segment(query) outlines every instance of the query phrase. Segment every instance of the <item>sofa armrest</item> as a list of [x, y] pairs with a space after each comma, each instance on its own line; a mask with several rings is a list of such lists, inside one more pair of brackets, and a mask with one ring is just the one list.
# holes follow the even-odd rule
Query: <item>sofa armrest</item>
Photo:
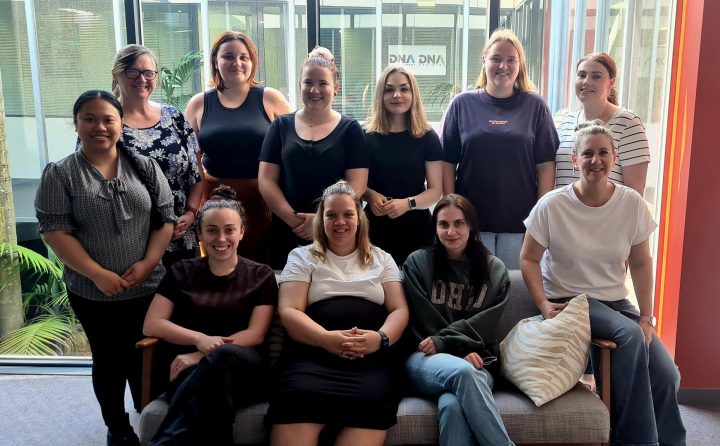
[[615, 342], [606, 339], [598, 338], [593, 338], [591, 341], [593, 345], [600, 347], [600, 365], [599, 363], [601, 381], [600, 385], [601, 393], [600, 398], [609, 410], [611, 406], [610, 385], [611, 369], [610, 365], [611, 357], [611, 351], [617, 347]]
[[136, 348], [142, 349], [142, 361], [141, 394], [140, 411], [151, 402], [151, 385], [152, 369], [154, 353], [154, 348], [158, 343], [160, 339], [153, 337], [148, 337], [141, 340], [136, 343]]

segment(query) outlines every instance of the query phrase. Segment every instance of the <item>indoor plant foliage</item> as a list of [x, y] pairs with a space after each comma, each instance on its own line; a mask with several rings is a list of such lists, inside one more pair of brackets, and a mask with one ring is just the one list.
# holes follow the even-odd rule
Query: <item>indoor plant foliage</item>
[[161, 78], [160, 83], [160, 87], [163, 97], [162, 102], [172, 105], [183, 111], [186, 105], [193, 93], [184, 93], [185, 86], [189, 79], [195, 74], [201, 63], [202, 59], [202, 53], [198, 51], [192, 51], [183, 55], [179, 61], [178, 65], [174, 65], [172, 69], [165, 67], [160, 67]]
[[[75, 346], [82, 344], [84, 335], [79, 332], [79, 322], [70, 307], [66, 288], [62, 278], [63, 265], [51, 251], [49, 259], [27, 248], [15, 244], [0, 243], [0, 251], [11, 255], [19, 272], [32, 276], [36, 280], [31, 290], [23, 294], [23, 306], [28, 320], [19, 328], [5, 335], [0, 341], [0, 354], [13, 355], [61, 355], [71, 352]], [[0, 285], [0, 292], [7, 284], [3, 281]]]

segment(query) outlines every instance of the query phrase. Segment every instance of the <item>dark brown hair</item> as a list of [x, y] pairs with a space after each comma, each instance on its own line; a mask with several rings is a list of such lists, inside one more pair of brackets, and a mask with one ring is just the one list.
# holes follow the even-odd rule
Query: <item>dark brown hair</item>
[[470, 264], [470, 284], [474, 286], [476, 290], [480, 290], [482, 286], [489, 283], [490, 278], [488, 257], [490, 253], [481, 240], [481, 233], [476, 210], [469, 200], [463, 196], [456, 194], [449, 194], [444, 197], [436, 204], [432, 216], [432, 224], [435, 231], [434, 242], [430, 249], [432, 253], [435, 267], [433, 273], [434, 279], [447, 280], [451, 269], [446, 249], [437, 236], [438, 215], [441, 210], [448, 207], [458, 208], [463, 214], [466, 223], [469, 227], [469, 235], [465, 253], [467, 260]]
[[[591, 53], [586, 55], [580, 59], [576, 67], [576, 72], [581, 63], [585, 61], [594, 61], [599, 63], [605, 67], [608, 72], [610, 81], [616, 79], [617, 69], [616, 63], [609, 54], [602, 52], [597, 53]], [[608, 92], [607, 97], [609, 102], [615, 105], [619, 105], [618, 93], [613, 83]]]
[[234, 209], [238, 214], [241, 221], [241, 227], [246, 230], [246, 223], [247, 219], [245, 210], [241, 203], [236, 198], [236, 192], [232, 187], [225, 185], [220, 185], [211, 191], [210, 196], [211, 198], [205, 202], [197, 216], [197, 229], [200, 233], [203, 216], [206, 212], [212, 209]]

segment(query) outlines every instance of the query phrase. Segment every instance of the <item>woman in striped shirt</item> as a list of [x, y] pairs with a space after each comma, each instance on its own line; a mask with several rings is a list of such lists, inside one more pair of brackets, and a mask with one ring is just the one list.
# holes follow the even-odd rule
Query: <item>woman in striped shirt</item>
[[581, 109], [568, 111], [556, 116], [556, 125], [560, 139], [560, 145], [556, 155], [556, 174], [555, 187], [565, 186], [579, 180], [579, 173], [572, 167], [571, 156], [575, 139], [575, 129], [578, 124], [596, 119], [602, 120], [612, 133], [618, 153], [617, 161], [610, 175], [610, 180], [616, 183], [625, 185], [634, 189], [643, 195], [646, 180], [647, 168], [650, 158], [649, 144], [643, 123], [635, 113], [619, 106], [615, 87], [617, 68], [614, 60], [607, 53], [592, 53], [583, 57], [578, 63], [575, 81], [575, 92], [581, 104]]

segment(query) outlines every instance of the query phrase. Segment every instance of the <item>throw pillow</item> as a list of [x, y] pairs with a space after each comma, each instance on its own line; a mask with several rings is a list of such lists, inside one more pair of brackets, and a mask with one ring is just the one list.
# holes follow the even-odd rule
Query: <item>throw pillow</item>
[[502, 373], [539, 407], [565, 393], [575, 386], [586, 368], [588, 362], [591, 336], [587, 297], [584, 293], [570, 300], [565, 309], [554, 318], [545, 320], [541, 315], [521, 320], [500, 344], [501, 364]]

